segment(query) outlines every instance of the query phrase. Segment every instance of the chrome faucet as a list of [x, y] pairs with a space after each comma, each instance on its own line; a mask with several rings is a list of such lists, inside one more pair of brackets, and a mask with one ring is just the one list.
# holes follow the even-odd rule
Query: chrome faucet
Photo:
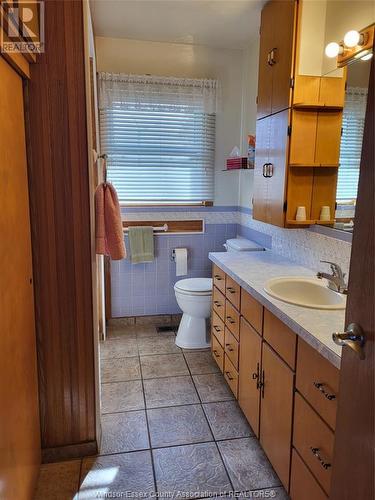
[[345, 281], [345, 273], [343, 273], [341, 267], [337, 264], [333, 262], [321, 260], [320, 262], [329, 264], [333, 273], [331, 274], [320, 272], [317, 273], [317, 278], [322, 279], [324, 278], [328, 280], [328, 288], [336, 292], [343, 294], [347, 294], [347, 285]]

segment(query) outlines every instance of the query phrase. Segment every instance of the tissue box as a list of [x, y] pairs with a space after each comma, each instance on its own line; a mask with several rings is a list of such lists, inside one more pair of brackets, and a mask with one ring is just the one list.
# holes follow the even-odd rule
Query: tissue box
[[237, 169], [244, 169], [248, 168], [248, 158], [246, 157], [238, 157], [234, 158], [228, 158], [226, 161], [226, 166], [228, 170]]

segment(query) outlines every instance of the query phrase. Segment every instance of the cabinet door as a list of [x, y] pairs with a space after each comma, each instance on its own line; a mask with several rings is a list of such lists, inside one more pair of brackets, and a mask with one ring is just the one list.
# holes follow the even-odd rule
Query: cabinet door
[[291, 79], [293, 75], [294, 49], [294, 36], [296, 21], [296, 12], [297, 6], [295, 0], [284, 0], [282, 1], [275, 1], [271, 2], [273, 12], [272, 41], [273, 45], [271, 54], [272, 74], [272, 113], [276, 113], [289, 107], [291, 102], [291, 96], [292, 92], [291, 85]]
[[273, 2], [268, 2], [262, 10], [261, 17], [260, 40], [259, 59], [258, 82], [257, 111], [257, 119], [262, 118], [271, 114], [272, 110], [272, 67], [270, 64], [270, 53], [273, 46], [272, 36], [273, 38], [274, 11]]
[[253, 328], [241, 317], [240, 337], [241, 335], [239, 367], [239, 404], [254, 432], [257, 437], [259, 437], [259, 420], [260, 398], [260, 393], [258, 386], [261, 370], [261, 338]]
[[253, 206], [253, 218], [267, 223], [267, 197], [268, 183], [269, 179], [263, 176], [264, 165], [269, 162], [269, 150], [270, 130], [272, 117], [268, 117], [257, 121], [256, 128], [256, 147], [255, 160]]
[[288, 491], [290, 462], [292, 429], [293, 385], [294, 377], [294, 373], [268, 345], [263, 341], [262, 366], [262, 380], [263, 384], [261, 402], [260, 435], [260, 441], [262, 446], [285, 488]]
[[272, 166], [271, 172], [272, 176], [265, 179], [268, 184], [267, 193], [267, 211], [266, 222], [277, 226], [284, 227], [285, 219], [285, 215], [284, 206], [286, 198], [287, 157], [288, 157], [289, 138], [288, 134], [289, 116], [289, 110], [286, 110], [270, 117], [271, 124], [270, 131], [269, 162]]

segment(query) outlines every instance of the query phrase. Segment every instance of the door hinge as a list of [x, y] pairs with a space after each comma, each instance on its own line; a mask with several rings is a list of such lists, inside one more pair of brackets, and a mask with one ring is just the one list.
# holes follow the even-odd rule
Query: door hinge
[[292, 126], [290, 125], [288, 125], [287, 134], [289, 136], [291, 136], [292, 128]]
[[285, 201], [283, 205], [283, 211], [286, 212], [287, 210], [287, 201]]
[[290, 78], [290, 88], [294, 89], [292, 88], [294, 88], [295, 80], [294, 78]]

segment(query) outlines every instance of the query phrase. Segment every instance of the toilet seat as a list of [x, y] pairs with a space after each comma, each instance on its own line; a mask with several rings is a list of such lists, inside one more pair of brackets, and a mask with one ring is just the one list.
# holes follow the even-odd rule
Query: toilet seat
[[174, 287], [175, 291], [182, 294], [193, 296], [203, 296], [212, 295], [213, 282], [212, 278], [189, 278], [177, 281]]

